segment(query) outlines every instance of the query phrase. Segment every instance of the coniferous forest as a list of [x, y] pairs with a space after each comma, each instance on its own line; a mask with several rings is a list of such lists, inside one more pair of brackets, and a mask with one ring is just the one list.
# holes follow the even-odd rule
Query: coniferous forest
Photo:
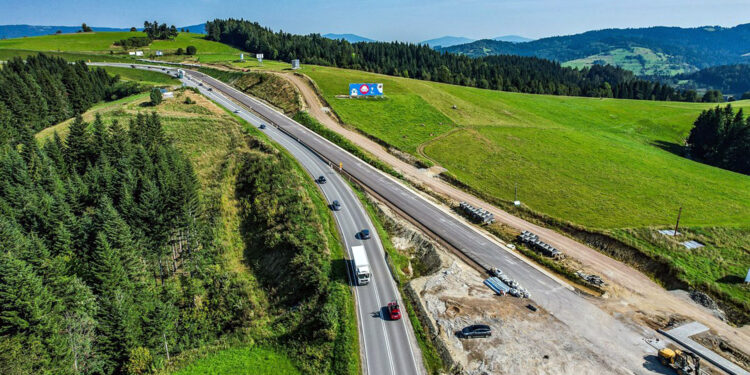
[[207, 39], [228, 44], [247, 51], [264, 54], [267, 59], [288, 61], [299, 58], [304, 63], [338, 67], [473, 87], [525, 93], [651, 100], [699, 101], [696, 91], [679, 91], [666, 84], [644, 80], [635, 77], [632, 72], [613, 66], [594, 66], [580, 70], [562, 67], [559, 63], [534, 57], [503, 55], [472, 58], [462, 55], [438, 52], [426, 45], [397, 42], [360, 42], [352, 44], [344, 40], [332, 40], [317, 34], [301, 35], [273, 31], [253, 22], [233, 19], [217, 20], [206, 22]]
[[[0, 304], [0, 374], [41, 373], [138, 373], [147, 370], [155, 356], [163, 357], [168, 349], [173, 355], [208, 342], [246, 322], [250, 305], [240, 303], [248, 297], [240, 295], [248, 288], [237, 285], [240, 281], [216, 265], [217, 250], [211, 246], [211, 233], [201, 219], [197, 180], [189, 161], [166, 140], [158, 116], [140, 114], [131, 121], [127, 130], [119, 123], [106, 124], [98, 117], [91, 125], [76, 117], [64, 142], [57, 134], [40, 149], [32, 136], [24, 136], [18, 147], [3, 146], [0, 150]], [[196, 293], [206, 300], [195, 300]]]
[[723, 108], [719, 107], [703, 111], [695, 122], [687, 141], [690, 156], [714, 166], [745, 174], [750, 176], [750, 117], [745, 118], [742, 108], [736, 113], [730, 104]]
[[97, 102], [104, 100], [111, 100], [130, 95], [140, 90], [137, 84], [119, 82], [118, 78], [109, 76], [105, 70], [98, 68], [91, 69], [82, 62], [72, 64], [61, 58], [41, 54], [28, 56], [25, 61], [19, 57], [11, 59], [0, 69], [0, 145], [8, 143], [16, 143], [28, 132], [34, 132], [83, 112]]

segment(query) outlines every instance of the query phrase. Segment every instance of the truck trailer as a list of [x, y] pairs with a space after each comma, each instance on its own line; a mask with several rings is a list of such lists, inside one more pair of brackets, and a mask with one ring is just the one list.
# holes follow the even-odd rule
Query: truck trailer
[[359, 285], [365, 285], [369, 283], [371, 274], [370, 271], [370, 267], [366, 252], [365, 247], [361, 245], [351, 247], [352, 253], [352, 260], [354, 271], [354, 275], [358, 286]]

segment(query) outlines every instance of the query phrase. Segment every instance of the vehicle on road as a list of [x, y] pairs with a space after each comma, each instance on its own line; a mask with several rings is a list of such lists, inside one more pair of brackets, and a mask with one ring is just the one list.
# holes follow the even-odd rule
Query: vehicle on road
[[695, 354], [691, 352], [678, 349], [663, 348], [659, 350], [658, 355], [660, 362], [664, 365], [672, 368], [676, 370], [677, 374], [682, 375], [696, 375], [701, 374], [700, 369], [700, 358]]
[[266, 125], [264, 124], [260, 124], [259, 128], [261, 129], [265, 129], [266, 127]]
[[354, 272], [355, 278], [358, 285], [364, 285], [369, 284], [370, 278], [371, 277], [369, 261], [366, 252], [365, 247], [361, 245], [351, 247], [352, 252]]
[[371, 237], [369, 229], [362, 229], [359, 234], [360, 239], [364, 240], [372, 238]]
[[208, 91], [212, 91], [214, 90], [210, 87], [209, 86]]
[[240, 112], [240, 110], [238, 109], [236, 109], [232, 112], [236, 114]]
[[334, 200], [331, 204], [331, 209], [334, 211], [338, 211], [340, 210], [341, 206], [338, 200]]
[[199, 86], [203, 86], [203, 84], [202, 83], [198, 83]]
[[487, 325], [483, 325], [480, 324], [476, 325], [471, 325], [466, 327], [461, 330], [460, 336], [463, 338], [468, 338], [491, 337], [491, 328]]
[[322, 184], [326, 183], [327, 181], [325, 177], [325, 176], [320, 175], [322, 176], [319, 176], [316, 181], [317, 183]]
[[390, 320], [399, 320], [401, 317], [400, 309], [398, 303], [395, 301], [388, 303], [387, 308]]

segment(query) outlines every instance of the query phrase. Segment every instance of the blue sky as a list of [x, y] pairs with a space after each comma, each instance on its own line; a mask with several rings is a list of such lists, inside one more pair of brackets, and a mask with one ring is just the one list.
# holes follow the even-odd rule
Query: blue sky
[[118, 27], [141, 26], [144, 19], [154, 19], [179, 26], [201, 23], [209, 19], [229, 17], [251, 19], [271, 28], [297, 33], [353, 33], [381, 40], [401, 40], [414, 42], [446, 35], [452, 35], [479, 38], [513, 34], [536, 38], [547, 36], [562, 35], [609, 27], [638, 27], [660, 25], [689, 27], [703, 25], [733, 26], [737, 24], [750, 22], [750, 0], [431, 0], [324, 0], [233, 0], [27, 0], [0, 0], [0, 24], [77, 25], [86, 21], [89, 25]]

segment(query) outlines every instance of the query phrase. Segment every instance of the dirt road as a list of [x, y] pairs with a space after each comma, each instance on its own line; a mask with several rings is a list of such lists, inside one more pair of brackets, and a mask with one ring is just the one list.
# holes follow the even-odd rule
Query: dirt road
[[750, 325], [739, 328], [733, 327], [723, 322], [699, 305], [669, 292], [640, 272], [625, 264], [609, 257], [592, 248], [554, 231], [537, 225], [512, 215], [435, 177], [441, 167], [434, 167], [429, 170], [421, 170], [389, 153], [386, 149], [363, 135], [340, 124], [323, 104], [309, 81], [305, 78], [292, 74], [279, 73], [298, 88], [306, 104], [308, 112], [324, 125], [342, 135], [360, 147], [371, 153], [401, 173], [407, 178], [455, 201], [464, 201], [492, 212], [497, 220], [518, 230], [526, 230], [534, 232], [545, 242], [564, 251], [566, 255], [581, 263], [586, 270], [603, 276], [614, 288], [611, 298], [599, 300], [601, 307], [613, 314], [624, 317], [628, 322], [643, 325], [647, 321], [666, 321], [676, 315], [686, 319], [699, 321], [719, 335], [723, 336], [734, 346], [746, 353], [750, 353]]

